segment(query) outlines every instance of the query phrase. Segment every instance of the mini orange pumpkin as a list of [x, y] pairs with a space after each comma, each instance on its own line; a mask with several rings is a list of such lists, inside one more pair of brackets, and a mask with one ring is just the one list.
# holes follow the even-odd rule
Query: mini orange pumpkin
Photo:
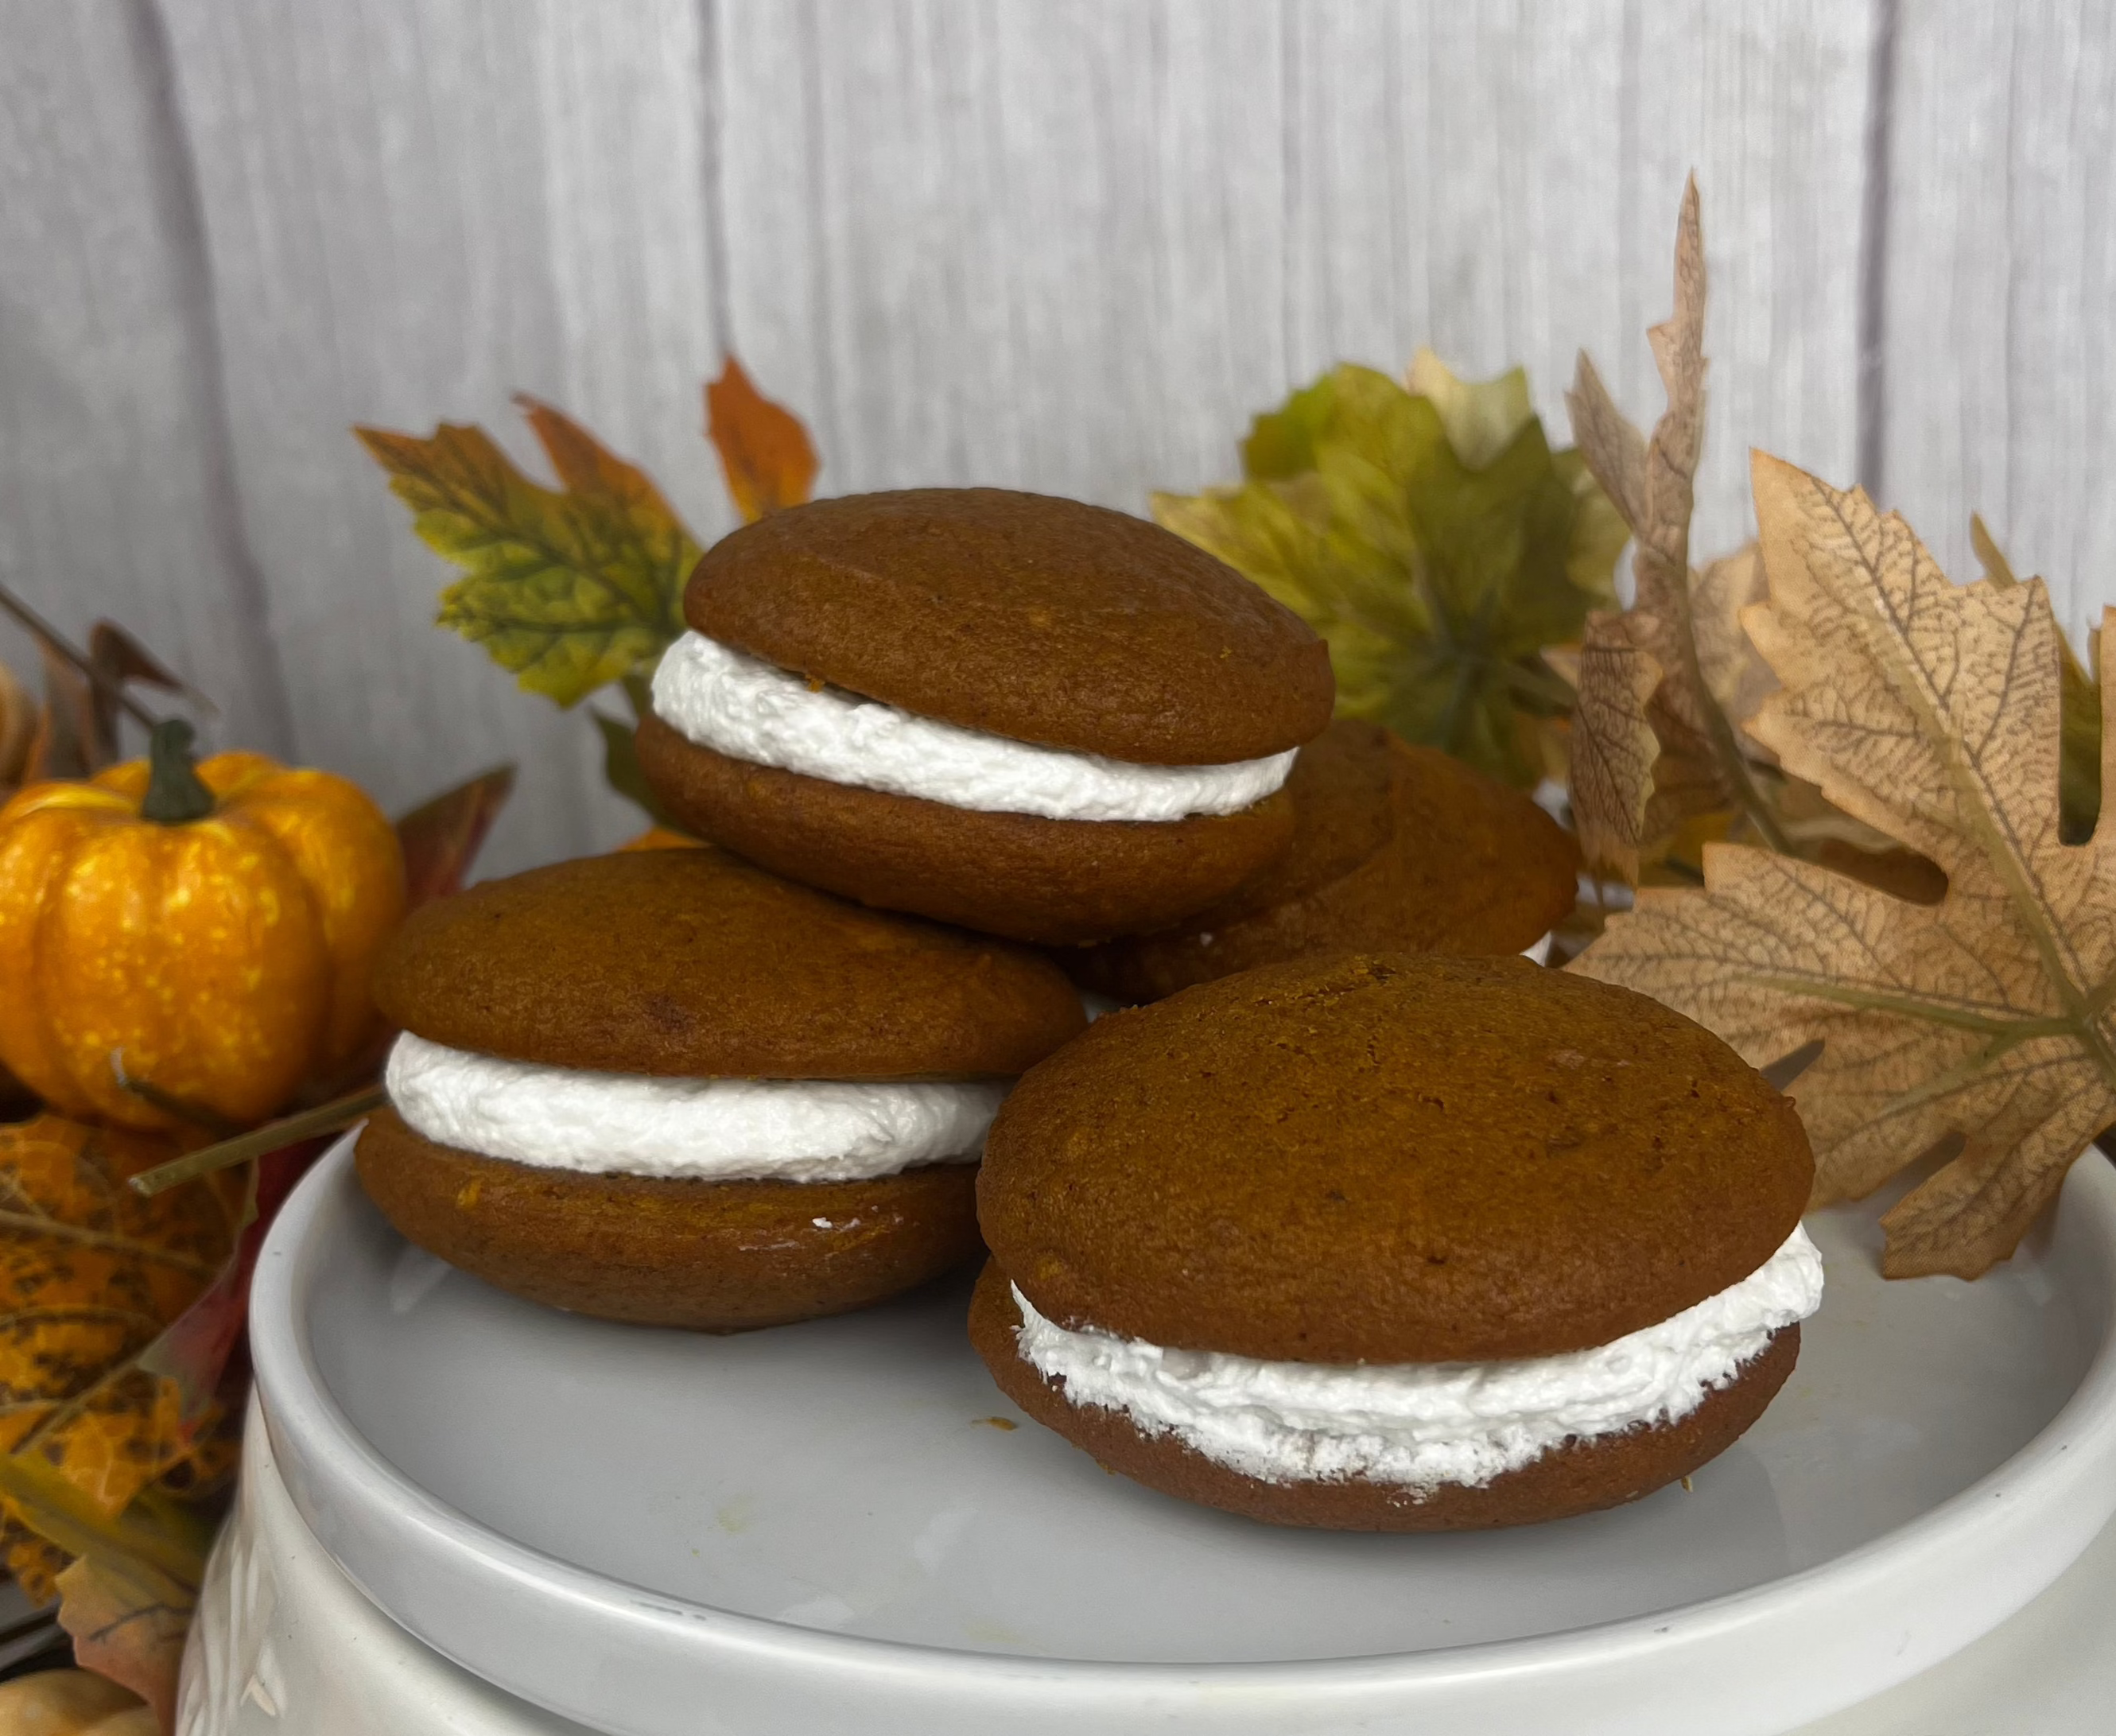
[[289, 769], [258, 754], [230, 752], [192, 764], [190, 725], [174, 719], [156, 727], [150, 760], [113, 767], [88, 782], [31, 785], [0, 807], [0, 1061], [58, 1111], [141, 1127], [168, 1126], [174, 1119], [119, 1083], [118, 1073], [236, 1124], [255, 1123], [284, 1107], [306, 1080], [342, 1066], [361, 1050], [376, 1024], [369, 987], [375, 954], [404, 914], [404, 868], [396, 832], [370, 799], [351, 782], [320, 771]]

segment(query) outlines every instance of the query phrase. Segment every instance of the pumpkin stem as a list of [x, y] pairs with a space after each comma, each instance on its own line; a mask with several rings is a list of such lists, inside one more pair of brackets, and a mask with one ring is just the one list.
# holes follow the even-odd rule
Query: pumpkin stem
[[150, 784], [139, 810], [142, 817], [159, 824], [174, 825], [199, 821], [210, 815], [217, 806], [214, 794], [198, 776], [191, 748], [196, 733], [191, 723], [179, 717], [157, 722], [151, 733], [150, 749]]

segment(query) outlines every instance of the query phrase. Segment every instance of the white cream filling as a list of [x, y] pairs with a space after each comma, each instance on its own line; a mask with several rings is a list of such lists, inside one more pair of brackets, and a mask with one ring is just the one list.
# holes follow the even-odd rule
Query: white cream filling
[[812, 688], [801, 676], [692, 632], [682, 636], [665, 653], [653, 679], [652, 698], [656, 715], [689, 740], [731, 757], [837, 783], [931, 800], [961, 808], [1073, 820], [1170, 822], [1193, 815], [1226, 815], [1247, 808], [1281, 787], [1291, 769], [1295, 751], [1251, 761], [1209, 766], [1147, 766], [1025, 743], [930, 719], [831, 687]]
[[405, 1032], [389, 1056], [384, 1082], [393, 1104], [408, 1125], [427, 1139], [463, 1150], [534, 1166], [581, 1172], [718, 1180], [763, 1178], [806, 1182], [864, 1179], [977, 1155], [1007, 1087], [994, 1081], [876, 1082], [660, 1077], [546, 1067], [445, 1047]]
[[1494, 1362], [1358, 1365], [1261, 1361], [1230, 1354], [1174, 1350], [1094, 1330], [1069, 1331], [1042, 1317], [1016, 1287], [1021, 1355], [1045, 1375], [1060, 1379], [1073, 1404], [1120, 1411], [1149, 1435], [1171, 1432], [1210, 1459], [1253, 1477], [1278, 1484], [1364, 1477], [1427, 1492], [1441, 1485], [1482, 1485], [1572, 1438], [1590, 1439], [1685, 1417], [1764, 1349], [1772, 1333], [1814, 1313], [1824, 1287], [1820, 1255], [1801, 1228], [1750, 1277], [1674, 1317], [1601, 1347], [1552, 1356]]

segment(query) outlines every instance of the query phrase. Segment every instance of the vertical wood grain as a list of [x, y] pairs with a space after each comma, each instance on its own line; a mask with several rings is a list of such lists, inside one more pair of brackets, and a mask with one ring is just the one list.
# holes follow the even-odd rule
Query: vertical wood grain
[[1249, 415], [1340, 358], [1398, 369], [1423, 342], [1468, 372], [1524, 361], [1557, 431], [1576, 350], [1593, 349], [1640, 416], [1658, 404], [1643, 329], [1668, 311], [1673, 218], [1685, 171], [1700, 170], [1715, 277], [1716, 411], [1699, 517], [1702, 546], [1732, 543], [1748, 525], [1746, 449], [1753, 441], [1842, 476], [1856, 458], [1859, 242], [1871, 7], [1809, 0], [1744, 8], [1628, 0], [1447, 8], [1379, 1], [1045, 7], [842, 0], [767, 7], [735, 1], [721, 7], [720, 84], [734, 341], [819, 421], [835, 489], [932, 480], [1018, 482], [1141, 509], [1148, 490], [1224, 476]]
[[[1353, 0], [355, 0], [294, 8], [261, 0], [0, 0], [0, 560], [71, 619], [104, 610], [134, 623], [228, 706], [228, 732], [352, 771], [398, 804], [501, 756], [531, 769], [494, 860], [515, 863], [607, 842], [631, 817], [600, 789], [593, 735], [429, 625], [444, 569], [418, 546], [345, 425], [480, 420], [522, 451], [507, 394], [522, 388], [567, 406], [656, 472], [706, 537], [729, 525], [696, 398], [724, 341], [816, 428], [829, 492], [922, 481], [1011, 483], [1143, 509], [1148, 490], [1224, 477], [1249, 416], [1341, 357], [1398, 368], [1421, 342], [1470, 373], [1525, 361], [1554, 431], [1576, 348], [1591, 349], [1635, 415], [1658, 406], [1643, 329], [1668, 312], [1670, 232], [1683, 172], [1699, 169], [1714, 275], [1712, 400], [1698, 541], [1730, 544], [1746, 528], [1746, 448], [1760, 444], [1840, 479], [1858, 466], [1861, 210], [1881, 0], [1502, 0], [1470, 7]], [[1999, 9], [1966, 0], [1899, 0], [1880, 253], [1869, 265], [1880, 366], [1870, 467], [1962, 577], [1968, 509], [1981, 506], [2022, 568], [2045, 571], [2075, 628], [2108, 592], [2116, 506], [2098, 480], [2114, 447], [2116, 26], [2088, 0]], [[159, 90], [154, 21], [164, 21], [176, 84]]]
[[[292, 746], [288, 707], [233, 494], [200, 237], [152, 13], [130, 0], [87, 0], [58, 7], [31, 0], [0, 0], [0, 577], [76, 640], [97, 615], [117, 618], [219, 705], [209, 737], [283, 752]], [[34, 683], [34, 652], [22, 635], [4, 634], [6, 659]]]
[[830, 492], [933, 481], [1018, 485], [1141, 509], [1152, 485], [1191, 486], [1223, 471], [1246, 418], [1284, 384], [1282, 10], [1270, 0], [1102, 0], [1040, 7], [982, 0], [819, 0], [764, 5], [723, 3], [716, 64], [732, 342], [761, 380], [815, 421]]
[[1729, 546], [1750, 532], [1746, 449], [1755, 444], [1847, 480], [1856, 457], [1860, 225], [1872, 9], [1839, 0], [1789, 0], [1747, 7], [1625, 0], [1443, 8], [1366, 2], [1295, 7], [1299, 73], [1290, 262], [1293, 371], [1304, 377], [1341, 358], [1396, 369], [1426, 343], [1459, 371], [1484, 375], [1522, 362], [1548, 428], [1566, 438], [1562, 394], [1579, 348], [1589, 349], [1629, 412], [1647, 424], [1663, 404], [1644, 331], [1671, 311], [1672, 232], [1685, 173], [1699, 174], [1713, 284], [1707, 344], [1714, 363], [1695, 531], [1700, 553]]
[[1966, 529], [1970, 512], [1981, 511], [2017, 571], [2045, 575], [2059, 619], [2081, 637], [2116, 594], [2116, 13], [2088, 0], [1990, 8], [1967, 0], [1903, 0], [1890, 149], [1882, 501], [1900, 508], [1957, 580], [1976, 576]]
[[295, 696], [297, 745], [305, 758], [351, 773], [398, 807], [497, 759], [518, 759], [525, 780], [487, 859], [497, 868], [602, 846], [638, 821], [601, 786], [596, 734], [431, 625], [435, 594], [449, 572], [411, 536], [407, 517], [347, 430], [356, 421], [426, 431], [437, 420], [478, 421], [527, 457], [508, 394], [522, 389], [567, 408], [658, 475], [703, 536], [724, 528], [726, 511], [700, 431], [699, 388], [716, 360], [711, 330], [698, 13], [690, 0], [605, 7], [560, 0], [366, 0], [292, 8], [261, 0], [165, 0], [184, 113], [196, 157], [245, 521], [270, 592], [273, 624]]

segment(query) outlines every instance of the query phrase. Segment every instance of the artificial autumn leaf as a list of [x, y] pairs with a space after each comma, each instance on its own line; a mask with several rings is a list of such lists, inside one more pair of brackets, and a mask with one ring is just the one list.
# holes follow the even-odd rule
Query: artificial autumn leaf
[[[2060, 635], [2062, 711], [2060, 789], [2066, 841], [2083, 843], [2092, 833], [2099, 814], [2101, 793], [2102, 703], [2099, 684], [2099, 656], [2092, 674], [2083, 665], [2068, 638]], [[1972, 513], [1971, 520], [1971, 544], [1987, 579], [2005, 589], [2020, 583], [1980, 515]]]
[[198, 709], [211, 712], [212, 702], [168, 669], [125, 629], [105, 619], [94, 624], [85, 652], [71, 643], [54, 626], [5, 587], [0, 587], [0, 610], [14, 617], [38, 642], [44, 669], [46, 704], [25, 718], [21, 708], [27, 702], [11, 674], [0, 670], [7, 692], [0, 697], [0, 785], [91, 776], [121, 757], [117, 725], [121, 711], [150, 730], [158, 720], [131, 696], [129, 687], [136, 682], [182, 694]]
[[1519, 372], [1479, 385], [1457, 381], [1429, 356], [1421, 356], [1410, 390], [1373, 370], [1343, 365], [1256, 420], [1242, 449], [1245, 481], [1190, 496], [1156, 494], [1152, 510], [1161, 523], [1226, 561], [1307, 619], [1330, 646], [1341, 715], [1378, 719], [1412, 741], [1439, 747], [1520, 786], [1537, 783], [1546, 771], [1539, 726], [1571, 708], [1571, 690], [1543, 657], [1545, 649], [1576, 638], [1593, 605], [1606, 601], [1623, 527], [1575, 454], [1550, 450]]
[[1534, 416], [1526, 371], [1519, 366], [1487, 382], [1466, 381], [1454, 375], [1429, 347], [1420, 347], [1414, 353], [1405, 382], [1412, 395], [1429, 400], [1438, 414], [1450, 445], [1462, 464], [1474, 470], [1484, 468], [1497, 459]]
[[564, 486], [548, 490], [526, 477], [480, 428], [443, 424], [427, 439], [364, 427], [353, 431], [391, 477], [391, 489], [413, 510], [416, 533], [467, 575], [443, 591], [437, 623], [485, 646], [497, 663], [516, 673], [520, 685], [570, 707], [599, 686], [649, 666], [683, 629], [680, 596], [701, 549], [644, 473], [607, 452], [583, 430], [549, 407], [525, 399], [529, 419]]
[[139, 1696], [148, 1709], [149, 1717], [111, 1726], [98, 1724], [88, 1731], [149, 1729], [168, 1732], [174, 1727], [182, 1655], [196, 1604], [197, 1585], [177, 1583], [160, 1587], [98, 1554], [77, 1558], [58, 1577], [61, 1626], [74, 1638], [76, 1663]]
[[81, 1554], [42, 1520], [37, 1491], [55, 1478], [93, 1514], [111, 1519], [193, 1451], [177, 1387], [143, 1365], [143, 1358], [220, 1271], [234, 1246], [240, 1200], [229, 1186], [217, 1183], [150, 1202], [126, 1186], [130, 1177], [169, 1158], [172, 1149], [156, 1138], [85, 1126], [48, 1115], [0, 1130], [0, 1513], [8, 1521], [8, 1562], [34, 1598], [52, 1591], [50, 1550], [21, 1547], [26, 1531], [70, 1554]]
[[[203, 1579], [214, 1527], [200, 1511], [148, 1490], [121, 1514], [105, 1518], [58, 1475], [34, 1463], [0, 1459], [10, 1494], [18, 1498], [51, 1535], [62, 1538], [69, 1562], [56, 1577], [59, 1625], [74, 1638], [76, 1660], [128, 1688], [145, 1701], [150, 1712], [144, 1728], [172, 1736], [184, 1639]], [[117, 1725], [126, 1731], [141, 1729], [141, 1720]]]
[[1691, 580], [1689, 618], [1702, 682], [1722, 714], [1733, 727], [1744, 752], [1768, 753], [1741, 734], [1743, 726], [1779, 685], [1776, 676], [1758, 652], [1741, 619], [1742, 610], [1764, 600], [1768, 590], [1760, 546], [1751, 541], [1733, 553], [1710, 561]]
[[[365, 427], [354, 431], [392, 478], [391, 488], [413, 509], [416, 533], [469, 575], [444, 590], [438, 623], [479, 642], [527, 689], [544, 693], [567, 707], [613, 681], [625, 686], [637, 714], [661, 653], [685, 630], [681, 595], [702, 550], [646, 473], [614, 455], [582, 426], [549, 405], [518, 397], [562, 487], [554, 492], [524, 477], [479, 428], [442, 424], [428, 440]], [[735, 504], [746, 519], [807, 500], [819, 463], [799, 419], [761, 396], [732, 357], [720, 378], [706, 387], [708, 427]], [[660, 814], [637, 762], [630, 727], [598, 711], [591, 716], [604, 740], [606, 781], [659, 821]]]
[[125, 629], [104, 619], [91, 626], [88, 647], [90, 744], [89, 758], [91, 769], [99, 771], [123, 757], [117, 725], [129, 684], [138, 684], [182, 695], [197, 710], [212, 712], [211, 701], [168, 668]]
[[4, 665], [0, 665], [0, 796], [22, 783], [31, 747], [39, 727], [39, 709], [16, 678]]
[[604, 780], [610, 790], [638, 806], [655, 828], [675, 828], [675, 822], [664, 806], [641, 766], [637, 749], [637, 728], [651, 711], [651, 682], [644, 672], [633, 672], [621, 683], [632, 714], [629, 721], [607, 715], [597, 707], [590, 713], [602, 738]]
[[[78, 1660], [140, 1692], [170, 1729], [182, 1646], [213, 1529], [196, 1503], [232, 1475], [237, 1453], [232, 1398], [222, 1381], [241, 1332], [251, 1273], [269, 1216], [323, 1143], [255, 1165], [240, 1183], [223, 1177], [150, 1204], [125, 1184], [168, 1155], [168, 1146], [148, 1136], [94, 1129], [48, 1117], [0, 1134], [0, 1261], [9, 1310], [0, 1324], [0, 1425], [10, 1450], [0, 1453], [0, 1552], [33, 1599], [60, 1598], [59, 1622], [75, 1638]], [[227, 1251], [246, 1219], [251, 1220], [235, 1254]]]
[[94, 762], [94, 689], [80, 667], [48, 640], [39, 645], [45, 698], [25, 757], [22, 782], [85, 779], [99, 769]]
[[1569, 800], [1585, 860], [1614, 872], [1626, 882], [1636, 882], [1660, 740], [1648, 718], [1647, 707], [1664, 674], [1659, 661], [1640, 646], [1621, 616], [1603, 611], [1591, 617], [1572, 665], [1576, 692], [1570, 743]]
[[1742, 625], [1742, 611], [1762, 596], [1764, 577], [1755, 544], [1694, 569], [1689, 546], [1695, 471], [1702, 449], [1707, 362], [1702, 349], [1707, 284], [1695, 177], [1686, 185], [1678, 223], [1672, 317], [1649, 333], [1668, 406], [1649, 440], [1617, 408], [1590, 359], [1583, 352], [1567, 402], [1581, 453], [1623, 516], [1635, 541], [1635, 602], [1627, 612], [1597, 618], [1586, 637], [1598, 655], [1582, 661], [1572, 731], [1572, 813], [1588, 863], [1631, 883], [1696, 883], [1702, 843], [1748, 836], [1887, 886], [1927, 886], [1938, 870], [1907, 861], [1888, 840], [1832, 807], [1814, 787], [1787, 776], [1743, 725], [1776, 688], [1776, 679]]
[[153, 1712], [135, 1694], [99, 1674], [78, 1669], [45, 1670], [0, 1683], [0, 1729], [12, 1736], [151, 1736], [160, 1727]]
[[473, 862], [514, 786], [516, 773], [513, 765], [501, 765], [475, 776], [402, 816], [394, 824], [405, 863], [407, 913], [460, 890]]
[[1862, 491], [1840, 492], [1784, 463], [1758, 454], [1753, 476], [1769, 599], [1744, 614], [1749, 633], [1782, 683], [1749, 726], [1789, 772], [1816, 785], [1828, 802], [1944, 872], [1946, 891], [1935, 903], [1912, 904], [1798, 858], [1736, 845], [1706, 849], [1702, 891], [1646, 890], [1572, 968], [1645, 992], [1700, 1020], [1758, 1066], [1818, 1043], [1819, 1055], [1792, 1086], [1818, 1158], [1817, 1203], [1866, 1195], [1919, 1157], [1954, 1144], [1962, 1150], [1886, 1213], [1884, 1270], [1893, 1277], [1944, 1271], [1971, 1278], [2008, 1255], [2089, 1141], [2116, 1119], [2116, 831], [2076, 846], [2063, 840], [2059, 794], [2063, 684], [2060, 640], [2041, 582], [1953, 586], [1898, 515], [1879, 515]]
[[279, 1208], [341, 1129], [334, 1127], [329, 1132], [273, 1145], [243, 1172], [243, 1199], [235, 1218], [239, 1241], [214, 1280], [140, 1356], [140, 1368], [169, 1382], [177, 1395], [179, 1435], [187, 1444], [197, 1439], [204, 1428], [216, 1419], [220, 1388], [246, 1327], [250, 1287], [262, 1243]]
[[803, 423], [789, 410], [761, 395], [738, 361], [730, 355], [720, 379], [706, 385], [706, 432], [720, 458], [728, 490], [745, 523], [752, 523], [769, 513], [808, 501], [821, 464]]
[[[1705, 357], [1703, 351], [1706, 281], [1698, 196], [1694, 177], [1686, 183], [1678, 223], [1672, 316], [1649, 334], [1668, 405], [1649, 440], [1622, 416], [1584, 351], [1567, 402], [1580, 454], [1625, 519], [1634, 540], [1635, 606], [1594, 629], [1603, 654], [1581, 670], [1582, 692], [1574, 724], [1573, 756], [1593, 771], [1574, 791], [1574, 814], [1588, 862], [1635, 881], [1644, 846], [1690, 817], [1723, 808], [1738, 812], [1773, 849], [1788, 847], [1724, 707], [1743, 692], [1749, 654], [1729, 599], [1738, 598], [1747, 569], [1718, 565], [1713, 592], [1692, 573], [1689, 545], [1695, 477], [1704, 440]], [[1639, 751], [1649, 729], [1658, 747], [1649, 759]], [[1649, 665], [1658, 675], [1649, 690], [1638, 679]], [[1636, 655], [1620, 657], [1613, 647], [1626, 640]]]

